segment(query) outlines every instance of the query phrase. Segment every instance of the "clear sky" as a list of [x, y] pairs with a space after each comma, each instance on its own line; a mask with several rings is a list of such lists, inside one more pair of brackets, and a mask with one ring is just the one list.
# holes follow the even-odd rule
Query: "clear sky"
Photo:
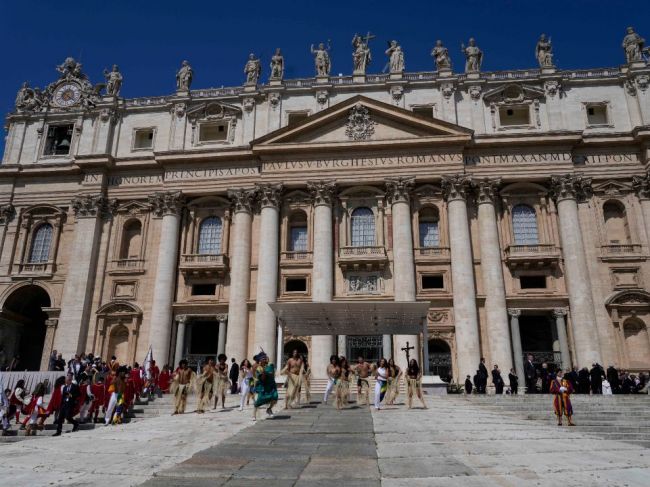
[[89, 0], [83, 1], [23, 0], [0, 0], [0, 38], [4, 53], [0, 73], [0, 111], [6, 114], [12, 110], [17, 90], [24, 80], [41, 87], [58, 78], [55, 66], [71, 55], [81, 61], [92, 83], [103, 82], [102, 70], [116, 63], [124, 75], [122, 96], [131, 97], [168, 94], [175, 89], [175, 72], [183, 59], [188, 59], [196, 72], [192, 88], [232, 86], [244, 83], [243, 66], [249, 53], [254, 52], [263, 59], [263, 81], [268, 77], [268, 62], [275, 48], [281, 46], [285, 59], [285, 78], [308, 77], [315, 74], [309, 44], [331, 40], [332, 74], [352, 74], [351, 41], [354, 32], [371, 32], [377, 36], [371, 43], [374, 60], [368, 72], [381, 72], [386, 62], [384, 52], [387, 40], [397, 39], [403, 46], [407, 71], [430, 71], [434, 66], [429, 52], [436, 39], [442, 39], [450, 51], [455, 70], [462, 71], [463, 65], [460, 43], [473, 36], [484, 53], [483, 70], [519, 69], [536, 66], [534, 47], [539, 34], [544, 32], [552, 37], [556, 63], [562, 69], [617, 66], [625, 61], [621, 44], [627, 25], [634, 25], [642, 35], [650, 40], [650, 0], [489, 1], [465, 0], [300, 1], [218, 0]]

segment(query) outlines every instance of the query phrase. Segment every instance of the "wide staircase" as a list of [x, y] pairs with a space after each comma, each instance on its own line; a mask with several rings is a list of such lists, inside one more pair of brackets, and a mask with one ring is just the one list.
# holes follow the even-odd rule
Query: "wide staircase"
[[[650, 448], [650, 399], [648, 395], [583, 395], [573, 394], [571, 398], [574, 411], [574, 421], [577, 425], [576, 430], [603, 438], [631, 443]], [[509, 416], [534, 421], [542, 421], [555, 425], [556, 419], [553, 413], [552, 396], [544, 394], [533, 395], [497, 395], [461, 395], [455, 397], [502, 413], [506, 422]], [[566, 417], [563, 422], [566, 426]]]

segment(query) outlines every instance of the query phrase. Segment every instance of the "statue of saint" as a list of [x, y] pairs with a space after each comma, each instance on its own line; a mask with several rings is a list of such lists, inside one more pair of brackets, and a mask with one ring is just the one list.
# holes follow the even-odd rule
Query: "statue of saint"
[[85, 79], [88, 77], [82, 73], [82, 67], [81, 63], [76, 62], [74, 58], [71, 57], [67, 57], [64, 62], [56, 67], [57, 71], [61, 74], [60, 78], [70, 79], [74, 78], [81, 79]]
[[256, 85], [259, 78], [261, 74], [261, 63], [259, 59], [255, 57], [254, 53], [251, 53], [246, 64], [245, 63], [244, 72], [246, 75], [246, 85]]
[[106, 68], [103, 73], [106, 81], [106, 91], [107, 95], [112, 96], [118, 96], [121, 89], [123, 78], [122, 74], [121, 74], [117, 65], [113, 65], [112, 70], [108, 71]]
[[431, 55], [434, 59], [436, 66], [437, 70], [446, 69], [451, 69], [451, 60], [447, 48], [443, 46], [442, 40], [437, 40], [435, 45], [431, 52]]
[[277, 48], [274, 55], [272, 57], [270, 66], [271, 70], [270, 79], [273, 80], [282, 80], [284, 73], [284, 59], [281, 53], [280, 48]]
[[630, 63], [643, 60], [643, 55], [645, 39], [642, 38], [639, 34], [635, 32], [633, 27], [627, 27], [627, 33], [623, 40], [622, 46], [624, 49], [626, 56], [627, 63]]
[[482, 64], [483, 56], [483, 52], [476, 45], [475, 38], [470, 38], [468, 42], [468, 47], [461, 43], [461, 50], [464, 54], [466, 58], [465, 68], [465, 72], [479, 72]]
[[553, 67], [553, 57], [551, 39], [550, 37], [547, 39], [545, 34], [541, 34], [535, 48], [535, 55], [539, 64], [541, 68], [549, 67]]
[[405, 70], [404, 55], [401, 46], [394, 40], [389, 42], [389, 46], [385, 53], [389, 58], [389, 63], [390, 73], [401, 73]]
[[30, 111], [39, 111], [47, 102], [46, 98], [39, 88], [30, 88], [28, 82], [24, 82], [18, 92], [15, 101], [15, 106], [17, 110]]
[[362, 75], [366, 73], [367, 66], [371, 63], [371, 52], [369, 48], [369, 40], [375, 37], [368, 32], [368, 33], [365, 37], [358, 34], [355, 34], [352, 40], [352, 45], [355, 49], [352, 55], [353, 59], [353, 65], [354, 67], [353, 74], [358, 75]]
[[176, 83], [178, 91], [189, 91], [192, 82], [193, 76], [193, 71], [188, 61], [184, 60], [179, 70], [176, 75]]
[[331, 68], [331, 62], [329, 54], [330, 46], [328, 41], [327, 49], [324, 43], [319, 43], [318, 48], [314, 50], [314, 44], [311, 45], [311, 52], [314, 57], [316, 72], [316, 76], [329, 76]]

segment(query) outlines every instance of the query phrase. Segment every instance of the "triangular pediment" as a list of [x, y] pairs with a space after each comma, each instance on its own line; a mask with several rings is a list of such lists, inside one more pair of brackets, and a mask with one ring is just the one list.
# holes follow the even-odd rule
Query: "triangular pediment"
[[472, 130], [444, 121], [420, 116], [410, 111], [358, 95], [309, 117], [294, 125], [288, 126], [270, 133], [252, 142], [253, 150], [261, 150], [281, 147], [340, 146], [364, 146], [383, 145], [389, 143], [442, 143], [463, 144], [469, 142], [473, 134]]
[[620, 181], [614, 180], [607, 180], [596, 184], [593, 184], [592, 189], [594, 193], [598, 194], [611, 195], [616, 196], [627, 193], [632, 191], [633, 189], [631, 185]]

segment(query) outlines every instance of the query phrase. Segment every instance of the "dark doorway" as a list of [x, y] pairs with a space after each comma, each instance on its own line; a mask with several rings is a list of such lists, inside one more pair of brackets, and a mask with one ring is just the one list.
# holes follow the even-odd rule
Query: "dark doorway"
[[219, 325], [217, 321], [191, 321], [191, 334], [189, 348], [189, 354], [193, 356], [196, 355], [202, 355], [206, 357], [216, 357], [218, 348], [218, 333]]
[[2, 319], [0, 323], [2, 330], [2, 350], [8, 365], [15, 355], [20, 358], [16, 370], [28, 370], [35, 371], [40, 370], [46, 331], [45, 322], [48, 316], [42, 309], [51, 307], [51, 301], [47, 292], [39, 286], [31, 285], [19, 288], [8, 297], [2, 309]]
[[285, 343], [283, 350], [283, 363], [280, 365], [284, 366], [289, 358], [292, 354], [294, 349], [298, 351], [298, 352], [304, 359], [308, 360], [308, 348], [306, 344], [301, 340], [296, 339], [292, 339]]
[[560, 365], [561, 361], [560, 353], [554, 351], [554, 341], [556, 340], [555, 323], [552, 317], [548, 315], [523, 315], [519, 318], [523, 355], [520, 360], [524, 361], [528, 354], [533, 354], [533, 362], [538, 368], [543, 363], [547, 363], [549, 370], [553, 371]]
[[444, 382], [450, 382], [452, 378], [452, 372], [451, 351], [449, 345], [443, 340], [432, 339], [428, 341], [429, 363], [429, 370], [431, 375], [438, 375]]

